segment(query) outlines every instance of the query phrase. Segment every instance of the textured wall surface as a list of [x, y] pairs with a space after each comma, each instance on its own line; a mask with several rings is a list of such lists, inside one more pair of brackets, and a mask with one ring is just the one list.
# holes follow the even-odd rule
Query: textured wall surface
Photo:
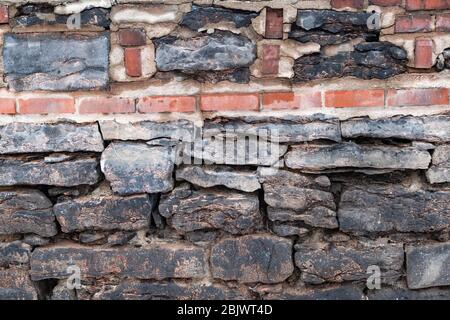
[[0, 1], [0, 207], [0, 299], [356, 299], [450, 299], [450, 2], [445, 0], [279, 0], [275, 1], [203, 0], [101, 0], [79, 1], [48, 0]]

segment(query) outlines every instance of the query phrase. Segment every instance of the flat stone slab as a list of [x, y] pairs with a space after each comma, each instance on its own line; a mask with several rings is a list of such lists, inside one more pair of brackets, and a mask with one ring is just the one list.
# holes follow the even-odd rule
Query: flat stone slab
[[440, 145], [433, 151], [432, 165], [426, 173], [427, 178], [430, 183], [433, 184], [450, 182], [450, 145]]
[[364, 300], [363, 287], [351, 284], [350, 284], [348, 285], [340, 285], [338, 286], [334, 285], [325, 287], [313, 288], [315, 287], [303, 288], [286, 288], [280, 293], [270, 293], [262, 297], [265, 300]]
[[19, 123], [16, 122], [0, 126], [0, 154], [34, 153], [41, 152], [102, 152], [104, 149], [102, 137], [97, 124], [93, 124], [81, 125], [69, 123], [44, 124], [26, 123]]
[[11, 89], [15, 91], [45, 90], [52, 91], [69, 91], [105, 88], [109, 81], [109, 36], [107, 32], [94, 36], [61, 34], [57, 33], [35, 34], [5, 34], [4, 39], [3, 59], [6, 81]]
[[407, 277], [408, 287], [411, 289], [417, 289], [450, 285], [450, 243], [442, 243], [440, 244], [434, 244], [414, 246], [408, 246], [406, 249], [406, 257]]

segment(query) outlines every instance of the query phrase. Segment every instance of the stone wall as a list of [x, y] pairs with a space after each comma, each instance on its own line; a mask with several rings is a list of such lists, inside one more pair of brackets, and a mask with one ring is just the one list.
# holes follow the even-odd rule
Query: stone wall
[[265, 1], [211, 0], [116, 0], [65, 1], [61, 0], [10, 0], [0, 2], [0, 42], [2, 50], [0, 92], [0, 299], [358, 299], [450, 299], [450, 2], [445, 0], [287, 0]]

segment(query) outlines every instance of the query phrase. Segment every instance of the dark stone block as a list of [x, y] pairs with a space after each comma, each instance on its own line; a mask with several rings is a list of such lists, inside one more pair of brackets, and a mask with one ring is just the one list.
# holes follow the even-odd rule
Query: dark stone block
[[364, 300], [364, 295], [362, 286], [353, 285], [348, 285], [333, 286], [321, 287], [292, 288], [285, 288], [282, 293], [271, 293], [263, 297], [263, 299], [268, 300]]
[[28, 264], [31, 251], [31, 246], [28, 245], [19, 241], [15, 241], [10, 243], [0, 243], [0, 267], [8, 267], [12, 265]]

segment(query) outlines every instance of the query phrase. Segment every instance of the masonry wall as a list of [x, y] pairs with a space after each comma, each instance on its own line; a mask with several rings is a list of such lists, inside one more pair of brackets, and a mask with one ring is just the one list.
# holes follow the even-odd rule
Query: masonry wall
[[305, 1], [171, 0], [13, 1], [0, 1], [1, 58], [0, 107], [0, 299], [450, 299], [450, 2], [446, 0], [331, 0]]

